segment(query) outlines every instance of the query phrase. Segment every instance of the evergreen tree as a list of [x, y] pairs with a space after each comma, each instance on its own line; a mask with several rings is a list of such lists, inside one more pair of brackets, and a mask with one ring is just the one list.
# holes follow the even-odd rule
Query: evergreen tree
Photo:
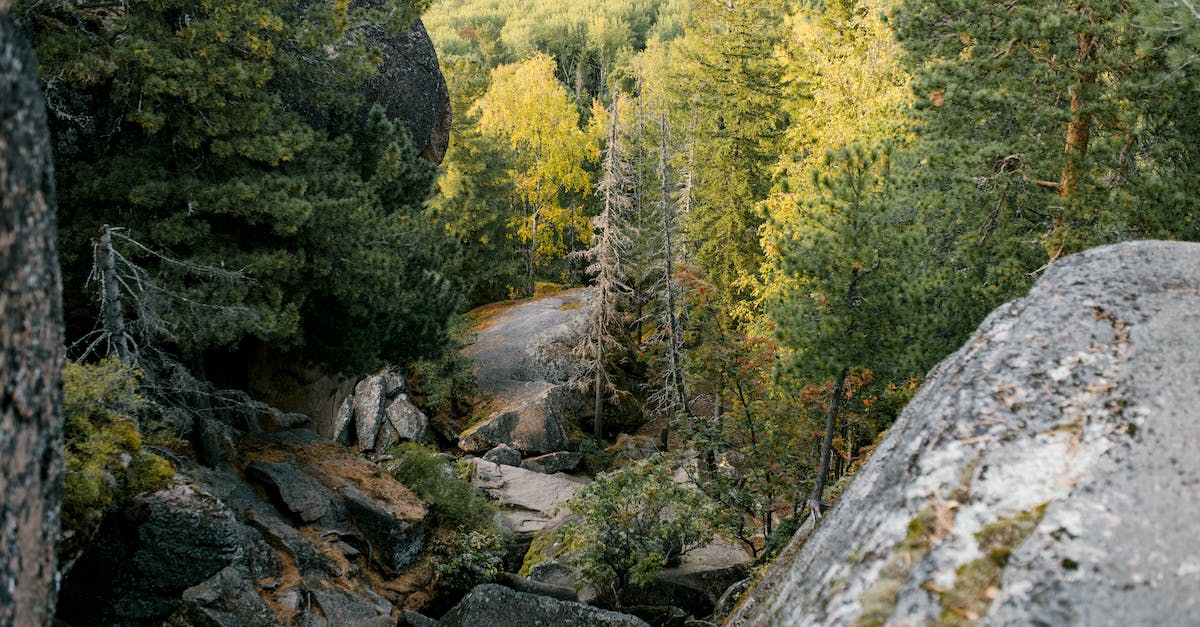
[[834, 382], [825, 418], [817, 471], [809, 501], [810, 510], [818, 514], [829, 468], [832, 443], [848, 379], [854, 370], [885, 370], [895, 335], [892, 326], [897, 322], [888, 305], [897, 282], [893, 270], [900, 247], [895, 228], [882, 202], [889, 182], [887, 155], [857, 145], [826, 156], [824, 169], [813, 173], [818, 194], [801, 209], [798, 222], [787, 227], [787, 238], [780, 244], [784, 271], [791, 276], [796, 291], [774, 301], [770, 309], [781, 344], [791, 350], [786, 368], [807, 381]]
[[633, 203], [629, 195], [632, 185], [631, 167], [620, 134], [619, 109], [624, 100], [615, 91], [606, 131], [606, 146], [601, 178], [595, 191], [603, 200], [602, 210], [593, 220], [592, 247], [581, 254], [590, 263], [586, 271], [594, 276], [594, 301], [589, 315], [588, 330], [578, 349], [588, 360], [594, 396], [594, 434], [597, 439], [603, 437], [603, 397], [615, 393], [616, 389], [608, 373], [606, 361], [612, 357], [609, 351], [620, 346], [619, 334], [623, 318], [620, 308], [622, 296], [628, 293], [624, 256], [629, 242], [627, 213]]
[[1195, 145], [1187, 134], [1195, 115], [1180, 108], [1179, 75], [1170, 65], [1163, 36], [1140, 25], [1150, 4], [1101, 0], [1066, 0], [1032, 5], [974, 0], [961, 5], [903, 1], [896, 11], [897, 30], [916, 78], [918, 142], [899, 159], [913, 178], [893, 200], [896, 207], [916, 207], [928, 234], [930, 260], [913, 268], [914, 284], [926, 292], [914, 305], [931, 311], [925, 334], [938, 345], [927, 348], [926, 366], [953, 349], [991, 308], [1020, 294], [1047, 262], [1092, 245], [1141, 237], [1196, 238], [1200, 233], [1188, 198], [1194, 193]]
[[763, 218], [757, 204], [766, 199], [771, 187], [771, 171], [786, 118], [782, 106], [782, 68], [774, 52], [782, 36], [784, 4], [776, 0], [748, 0], [730, 3], [723, 0], [698, 0], [692, 7], [687, 34], [679, 44], [681, 58], [673, 78], [676, 104], [684, 111], [696, 142], [692, 172], [696, 179], [692, 209], [688, 219], [689, 253], [731, 303], [749, 300], [754, 296], [763, 255], [759, 240]]
[[422, 203], [431, 191], [434, 166], [418, 159], [405, 130], [377, 112], [367, 115], [356, 88], [375, 71], [379, 56], [367, 39], [377, 26], [395, 34], [407, 28], [421, 7], [403, 0], [359, 5], [268, 0], [216, 5], [169, 0], [123, 6], [25, 3], [17, 10], [31, 25], [45, 64], [43, 72], [57, 138], [69, 334], [75, 338], [90, 330], [93, 309], [81, 296], [91, 262], [86, 242], [102, 224], [126, 227], [133, 238], [169, 258], [241, 272], [251, 280], [243, 283], [195, 282], [178, 267], [139, 251], [131, 258], [180, 300], [249, 312], [235, 319], [210, 316], [201, 308], [178, 306], [162, 311], [177, 348], [190, 358], [256, 341], [354, 372], [428, 353], [444, 346], [447, 315], [457, 306], [457, 288], [443, 272], [453, 253], [445, 234], [432, 227]]

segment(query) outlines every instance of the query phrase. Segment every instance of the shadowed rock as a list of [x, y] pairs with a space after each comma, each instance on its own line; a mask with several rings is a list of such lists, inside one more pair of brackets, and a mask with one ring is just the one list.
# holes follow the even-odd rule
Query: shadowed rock
[[485, 584], [476, 587], [457, 605], [444, 616], [438, 624], [444, 627], [471, 627], [482, 625], [493, 627], [523, 627], [529, 625], [620, 627], [648, 627], [647, 623], [634, 616], [608, 611], [577, 603], [520, 592], [495, 584]]

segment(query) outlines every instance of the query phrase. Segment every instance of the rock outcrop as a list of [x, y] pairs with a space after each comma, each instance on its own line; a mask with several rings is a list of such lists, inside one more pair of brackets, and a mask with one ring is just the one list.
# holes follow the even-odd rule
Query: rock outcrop
[[736, 625], [989, 623], [1067, 625], [1188, 624], [1200, 613], [1200, 548], [1195, 521], [1200, 520], [1200, 426], [1200, 244], [1137, 241], [1095, 249], [1054, 262], [1026, 297], [996, 309], [964, 347], [935, 369], [869, 461], [813, 535], [790, 557], [782, 558], [730, 623]]
[[604, 610], [574, 602], [520, 592], [495, 584], [485, 584], [476, 587], [437, 623], [443, 627], [473, 627], [483, 625], [494, 627], [522, 627], [533, 625], [608, 627], [650, 627], [647, 623], [634, 616]]
[[44, 100], [38, 86], [37, 64], [27, 38], [7, 15], [7, 0], [0, 0], [0, 389], [0, 515], [0, 624], [41, 624], [48, 623], [57, 590], [55, 548], [59, 533], [59, 510], [62, 475], [62, 413], [61, 378], [63, 358], [62, 289], [57, 255], [54, 176]]
[[324, 434], [345, 445], [354, 447], [365, 453], [382, 453], [402, 441], [428, 442], [426, 431], [429, 425], [428, 418], [413, 402], [408, 394], [404, 378], [397, 373], [386, 371], [379, 374], [364, 378], [355, 385], [352, 393], [346, 396], [329, 433]]
[[575, 446], [578, 416], [589, 404], [573, 381], [583, 372], [584, 364], [572, 351], [584, 330], [592, 295], [591, 290], [579, 288], [520, 303], [487, 317], [476, 330], [476, 341], [462, 351], [473, 363], [481, 400], [479, 407], [484, 417], [461, 434], [459, 447], [479, 455], [503, 443], [527, 455], [537, 455], [572, 450]]
[[97, 539], [67, 577], [61, 616], [73, 624], [161, 623], [183, 625], [392, 625], [401, 607], [420, 607], [429, 600], [433, 575], [425, 545], [430, 532], [425, 504], [376, 465], [310, 431], [300, 430], [240, 437], [237, 443], [237, 466], [212, 469], [190, 465], [183, 470], [188, 482], [134, 500], [133, 505], [107, 520]]

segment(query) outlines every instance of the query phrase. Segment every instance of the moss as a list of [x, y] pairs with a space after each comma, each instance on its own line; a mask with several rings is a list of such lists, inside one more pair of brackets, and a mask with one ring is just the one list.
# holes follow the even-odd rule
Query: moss
[[568, 302], [560, 305], [559, 309], [565, 311], [577, 310], [583, 307], [584, 303], [580, 301], [575, 301], [573, 302]]
[[532, 568], [539, 564], [557, 558], [567, 549], [561, 542], [556, 532], [546, 532], [534, 537], [524, 559], [518, 574], [523, 577], [530, 577]]
[[862, 607], [862, 612], [855, 624], [859, 627], [872, 627], [883, 625], [894, 612], [899, 592], [907, 579], [912, 567], [929, 552], [936, 529], [936, 506], [931, 503], [924, 507], [910, 520], [905, 537], [894, 549], [892, 557], [882, 568], [875, 582], [860, 600]]
[[962, 565], [957, 569], [955, 583], [952, 588], [941, 593], [940, 598], [943, 609], [941, 624], [954, 626], [972, 625], [985, 615], [997, 591], [1005, 568], [1012, 553], [1028, 538], [1042, 518], [1047, 504], [1043, 504], [1010, 517], [1000, 519], [986, 526], [976, 534], [978, 545], [985, 556]]

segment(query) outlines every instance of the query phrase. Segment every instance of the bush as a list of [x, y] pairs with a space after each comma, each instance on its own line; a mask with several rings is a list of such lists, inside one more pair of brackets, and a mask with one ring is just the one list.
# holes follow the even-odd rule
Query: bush
[[468, 531], [461, 529], [451, 535], [447, 539], [435, 542], [433, 550], [434, 555], [433, 562], [436, 586], [444, 592], [461, 592], [469, 590], [477, 585], [494, 581], [496, 577], [503, 569], [505, 553], [501, 539], [492, 529], [474, 530]]
[[393, 458], [386, 466], [392, 476], [430, 504], [434, 518], [439, 523], [450, 527], [471, 530], [491, 529], [497, 508], [494, 503], [476, 489], [464, 475], [463, 468], [458, 468], [432, 448], [407, 441], [394, 448], [390, 453]]
[[143, 449], [137, 422], [133, 418], [145, 405], [136, 392], [139, 376], [136, 370], [112, 358], [93, 365], [68, 363], [64, 372], [65, 470], [62, 513], [64, 551], [86, 540], [109, 509], [132, 495], [156, 490], [171, 482], [175, 470], [166, 460]]
[[622, 595], [632, 585], [645, 585], [664, 567], [676, 564], [685, 553], [708, 542], [714, 536], [715, 505], [697, 490], [674, 481], [670, 464], [659, 454], [648, 460], [633, 462], [615, 471], [598, 476], [594, 482], [582, 488], [566, 507], [581, 518], [564, 525], [563, 537], [570, 550], [575, 552], [573, 562], [583, 576], [600, 590], [610, 591], [619, 607]]

